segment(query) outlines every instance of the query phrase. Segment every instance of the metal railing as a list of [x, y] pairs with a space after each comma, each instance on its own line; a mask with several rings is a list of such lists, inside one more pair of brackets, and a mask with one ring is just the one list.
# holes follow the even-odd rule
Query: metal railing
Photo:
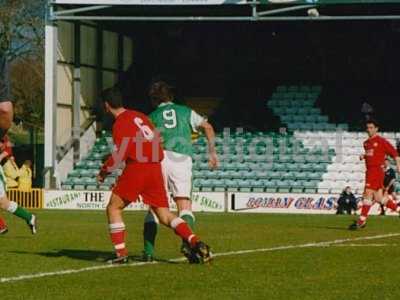
[[17, 189], [10, 189], [7, 191], [7, 195], [10, 200], [16, 202], [21, 206], [25, 208], [32, 209], [39, 209], [43, 208], [44, 197], [44, 193], [43, 189], [35, 189], [35, 188], [28, 191], [25, 191]]

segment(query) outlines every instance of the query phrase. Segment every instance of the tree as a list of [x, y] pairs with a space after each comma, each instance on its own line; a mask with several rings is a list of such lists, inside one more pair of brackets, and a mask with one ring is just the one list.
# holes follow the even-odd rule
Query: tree
[[15, 107], [16, 116], [33, 125], [43, 127], [44, 111], [44, 70], [43, 66], [44, 50], [44, 24], [45, 0], [0, 0], [0, 59], [7, 60], [11, 74], [0, 74], [6, 77], [5, 75], [11, 75], [11, 92], [14, 99], [16, 100]]
[[0, 52], [7, 56], [8, 61], [11, 62], [17, 58], [29, 55], [35, 56], [43, 51], [44, 41], [44, 24], [45, 0], [0, 0]]

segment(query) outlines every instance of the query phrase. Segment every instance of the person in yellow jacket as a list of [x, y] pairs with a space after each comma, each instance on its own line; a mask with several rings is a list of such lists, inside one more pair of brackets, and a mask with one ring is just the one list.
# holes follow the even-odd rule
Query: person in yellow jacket
[[30, 191], [32, 188], [32, 168], [31, 170], [32, 163], [30, 160], [26, 160], [22, 166], [19, 170], [19, 176], [18, 181], [19, 185], [18, 188], [22, 191]]
[[7, 188], [17, 188], [18, 186], [17, 178], [19, 177], [19, 168], [15, 161], [15, 157], [11, 156], [6, 162], [3, 167], [4, 174], [6, 179], [6, 184]]

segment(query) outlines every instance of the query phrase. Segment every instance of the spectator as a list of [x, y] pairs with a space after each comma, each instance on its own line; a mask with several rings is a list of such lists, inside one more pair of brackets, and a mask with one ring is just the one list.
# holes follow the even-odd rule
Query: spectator
[[28, 192], [29, 191], [32, 189], [32, 171], [31, 166], [32, 168], [32, 163], [30, 160], [26, 160], [22, 166], [19, 171], [19, 179], [18, 177], [19, 188], [20, 190]]
[[[390, 162], [388, 158], [385, 161], [385, 167], [384, 188], [384, 195], [385, 197], [392, 196], [394, 200], [395, 198], [396, 200], [395, 189], [396, 173], [394, 169], [390, 166]], [[385, 208], [383, 204], [380, 204], [381, 208], [381, 215], [385, 215]]]
[[10, 156], [7, 160], [3, 167], [4, 172], [6, 179], [6, 184], [7, 188], [17, 188], [18, 184], [17, 179], [19, 175], [19, 168], [15, 161], [15, 157], [14, 156]]
[[339, 198], [338, 202], [337, 213], [335, 214], [344, 214], [345, 211], [347, 214], [351, 214], [353, 210], [355, 212], [357, 209], [357, 203], [356, 199], [349, 186], [347, 186], [343, 191]]
[[361, 111], [364, 116], [364, 121], [366, 121], [370, 120], [373, 116], [374, 110], [372, 106], [369, 103], [365, 102], [362, 104]]

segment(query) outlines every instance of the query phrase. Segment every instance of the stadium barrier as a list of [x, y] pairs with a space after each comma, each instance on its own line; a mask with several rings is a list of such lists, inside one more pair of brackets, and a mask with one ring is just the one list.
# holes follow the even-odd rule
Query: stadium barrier
[[[104, 210], [108, 203], [111, 193], [110, 191], [84, 191], [62, 190], [44, 190], [44, 203], [43, 207], [47, 209], [68, 209], [91, 210]], [[204, 192], [194, 192], [192, 195], [193, 209], [194, 211], [215, 212], [222, 212], [226, 211], [227, 205], [227, 194], [223, 192], [212, 192], [208, 193]], [[140, 198], [138, 201], [130, 204], [126, 209], [129, 210], [147, 210], [148, 208]], [[170, 206], [172, 209], [176, 209], [175, 203], [170, 198]]]
[[43, 208], [44, 198], [44, 193], [43, 189], [32, 189], [29, 191], [22, 191], [18, 189], [10, 189], [7, 191], [7, 195], [9, 199], [16, 202], [21, 206], [30, 209], [38, 209]]
[[[275, 213], [298, 214], [335, 214], [339, 195], [329, 194], [306, 194], [284, 193], [260, 193], [252, 192], [248, 193], [240, 192], [194, 192], [192, 195], [193, 207], [193, 211], [198, 212], [218, 212], [241, 213], [245, 212], [252, 213]], [[111, 193], [110, 191], [83, 191], [61, 190], [44, 190], [44, 197], [43, 208], [50, 209], [67, 209], [90, 210], [104, 210], [108, 203]], [[132, 203], [126, 209], [139, 211], [149, 209], [139, 198], [138, 202]], [[371, 210], [371, 214], [376, 215], [380, 213], [380, 208], [377, 203]], [[170, 208], [176, 209], [175, 203], [170, 199]], [[387, 211], [387, 215], [397, 215], [395, 214]], [[360, 200], [361, 196], [355, 195]]]

